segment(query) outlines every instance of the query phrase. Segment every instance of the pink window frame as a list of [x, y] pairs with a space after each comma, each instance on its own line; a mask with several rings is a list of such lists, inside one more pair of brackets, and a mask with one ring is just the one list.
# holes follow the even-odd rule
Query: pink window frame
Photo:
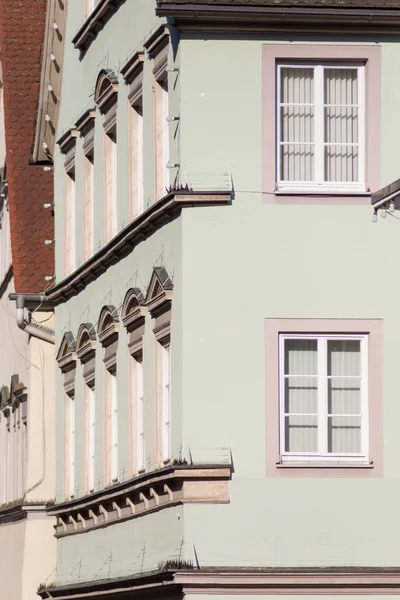
[[292, 44], [267, 44], [263, 46], [262, 65], [263, 129], [262, 176], [263, 202], [271, 204], [306, 204], [323, 205], [328, 204], [369, 205], [371, 201], [371, 193], [352, 195], [333, 195], [286, 194], [276, 193], [276, 63], [281, 60], [323, 61], [354, 62], [363, 62], [365, 66], [365, 127], [365, 174], [367, 187], [373, 192], [380, 188], [380, 151], [381, 129], [381, 47], [377, 45], [342, 45]]
[[[266, 411], [267, 443], [267, 477], [366, 477], [383, 477], [383, 321], [378, 319], [290, 319], [266, 318]], [[279, 446], [279, 334], [308, 334], [366, 334], [368, 338], [368, 379], [369, 401], [369, 456], [371, 463], [367, 465], [316, 462], [308, 464], [282, 463]]]

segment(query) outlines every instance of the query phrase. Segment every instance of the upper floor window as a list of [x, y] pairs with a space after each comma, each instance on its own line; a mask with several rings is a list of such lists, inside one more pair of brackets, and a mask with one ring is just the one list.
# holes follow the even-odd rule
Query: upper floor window
[[109, 70], [103, 70], [99, 75], [96, 85], [95, 96], [95, 101], [101, 112], [104, 116], [103, 153], [103, 172], [104, 176], [103, 183], [104, 209], [104, 239], [107, 244], [118, 231], [117, 205], [117, 110], [118, 86], [118, 78], [116, 74]]
[[96, 111], [91, 107], [76, 121], [76, 128], [80, 133], [82, 139], [83, 157], [83, 202], [84, 206], [83, 217], [83, 257], [84, 261], [88, 260], [93, 254], [94, 240], [94, 147], [95, 121]]
[[150, 57], [153, 59], [153, 115], [154, 121], [153, 125], [154, 139], [154, 190], [155, 200], [162, 198], [170, 184], [169, 170], [166, 165], [169, 159], [169, 133], [167, 121], [169, 101], [168, 94], [168, 71], [167, 71], [169, 48], [169, 37], [164, 27], [161, 27], [145, 45]]
[[95, 377], [96, 334], [93, 326], [89, 323], [85, 323], [80, 326], [77, 337], [77, 355], [81, 362], [83, 370], [84, 388], [84, 453], [83, 468], [85, 491], [89, 493], [95, 490], [95, 452], [96, 430]]
[[67, 276], [75, 270], [76, 266], [76, 201], [75, 178], [75, 166], [76, 138], [79, 132], [75, 129], [70, 129], [62, 136], [58, 142], [61, 152], [65, 155], [64, 168], [65, 172], [64, 179], [64, 274]]
[[173, 284], [165, 267], [155, 267], [153, 273], [147, 293], [146, 304], [154, 321], [155, 355], [156, 409], [156, 459], [160, 465], [170, 462], [173, 454], [172, 437], [172, 407], [171, 384], [171, 325]]
[[125, 66], [122, 71], [126, 83], [129, 87], [128, 97], [129, 105], [129, 151], [130, 201], [130, 218], [133, 219], [143, 212], [144, 208], [144, 181], [143, 158], [143, 66], [144, 54], [139, 52], [134, 55]]
[[118, 407], [117, 384], [117, 362], [116, 358], [118, 342], [119, 320], [117, 311], [114, 306], [109, 305], [104, 307], [101, 312], [98, 323], [98, 334], [100, 342], [104, 348], [103, 369], [103, 411], [105, 427], [105, 438], [103, 442], [104, 454], [104, 480], [106, 485], [114, 482], [119, 479], [119, 456]]
[[277, 65], [277, 88], [278, 98], [277, 115], [277, 182], [279, 191], [298, 191], [365, 192], [365, 102], [364, 65], [359, 63], [345, 63], [341, 64], [329, 63], [289, 63], [283, 62]]
[[122, 311], [122, 321], [129, 335], [129, 341], [128, 346], [130, 357], [130, 435], [131, 442], [130, 447], [130, 470], [133, 474], [137, 474], [145, 469], [145, 409], [144, 386], [143, 359], [143, 340], [145, 329], [145, 316], [147, 312], [144, 296], [138, 288], [133, 288], [126, 293]]
[[66, 332], [64, 335], [58, 351], [56, 359], [63, 375], [64, 381], [64, 467], [64, 494], [66, 498], [71, 498], [76, 495], [75, 482], [75, 424], [76, 420], [75, 389], [76, 361], [76, 345], [74, 337], [71, 332]]
[[324, 460], [366, 460], [368, 456], [368, 380], [367, 335], [280, 335], [280, 442], [282, 459], [299, 460], [320, 458]]

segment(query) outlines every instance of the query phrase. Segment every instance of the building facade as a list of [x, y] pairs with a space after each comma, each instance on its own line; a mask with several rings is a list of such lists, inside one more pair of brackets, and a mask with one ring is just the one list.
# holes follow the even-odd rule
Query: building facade
[[32, 165], [32, 149], [35, 133], [46, 6], [44, 1], [13, 1], [0, 3], [1, 75], [0, 102], [0, 160], [1, 170], [0, 203], [0, 332], [2, 343], [0, 374], [0, 548], [1, 562], [0, 569], [1, 595], [12, 600], [32, 600], [38, 587], [55, 567], [54, 519], [47, 514], [47, 506], [53, 502], [55, 494], [54, 441], [54, 340], [52, 331], [52, 308], [43, 294], [48, 284], [45, 277], [54, 275], [53, 247], [44, 243], [46, 239], [54, 240], [52, 212], [44, 209], [43, 204], [52, 205], [52, 176], [39, 165]]
[[398, 473], [397, 396], [395, 348], [400, 333], [395, 302], [397, 257], [393, 250], [398, 231], [395, 219], [378, 228], [371, 223], [371, 195], [397, 177], [396, 141], [400, 126], [396, 81], [400, 56], [400, 9], [393, 3], [326, 2], [173, 0], [87, 3], [71, 2], [57, 21], [48, 17], [49, 30], [62, 31], [62, 56], [48, 52], [43, 62], [42, 104], [48, 103], [50, 63], [57, 62], [60, 94], [54, 131], [48, 131], [43, 110], [43, 137], [54, 158], [56, 280], [45, 294], [55, 311], [56, 349], [56, 503], [47, 512], [56, 519], [57, 565], [54, 580], [39, 589], [42, 598], [129, 598], [145, 596], [246, 595], [399, 595], [400, 573], [396, 550]]

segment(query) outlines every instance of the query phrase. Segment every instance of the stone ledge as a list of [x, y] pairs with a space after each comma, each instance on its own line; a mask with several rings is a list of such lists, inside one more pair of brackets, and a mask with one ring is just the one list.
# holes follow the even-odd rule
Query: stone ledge
[[95, 280], [111, 266], [119, 261], [131, 252], [133, 248], [179, 214], [183, 207], [192, 207], [220, 205], [225, 205], [231, 202], [231, 191], [220, 191], [194, 192], [186, 190], [170, 192], [152, 205], [118, 233], [115, 237], [88, 260], [71, 274], [60, 282], [51, 287], [47, 292], [48, 299], [56, 305], [66, 301], [84, 289], [87, 285]]
[[57, 518], [55, 529], [55, 536], [60, 537], [85, 532], [146, 514], [179, 504], [192, 503], [203, 503], [218, 504], [229, 503], [228, 482], [231, 478], [231, 465], [203, 465], [199, 466], [185, 465], [170, 465], [161, 469], [140, 475], [122, 484], [118, 484], [95, 493], [82, 497], [58, 504], [48, 509], [48, 514]]

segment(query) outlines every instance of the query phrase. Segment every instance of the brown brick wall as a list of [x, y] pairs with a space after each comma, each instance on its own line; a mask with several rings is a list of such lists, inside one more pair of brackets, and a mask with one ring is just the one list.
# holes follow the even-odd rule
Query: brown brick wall
[[5, 123], [6, 154], [13, 266], [16, 292], [41, 293], [47, 285], [45, 275], [54, 275], [54, 245], [45, 246], [44, 239], [54, 239], [54, 226], [51, 211], [42, 207], [45, 202], [53, 202], [53, 171], [45, 172], [42, 166], [29, 166], [29, 160], [32, 153], [38, 108], [42, 53], [45, 25], [47, 0], [0, 0], [0, 59], [2, 63]]

